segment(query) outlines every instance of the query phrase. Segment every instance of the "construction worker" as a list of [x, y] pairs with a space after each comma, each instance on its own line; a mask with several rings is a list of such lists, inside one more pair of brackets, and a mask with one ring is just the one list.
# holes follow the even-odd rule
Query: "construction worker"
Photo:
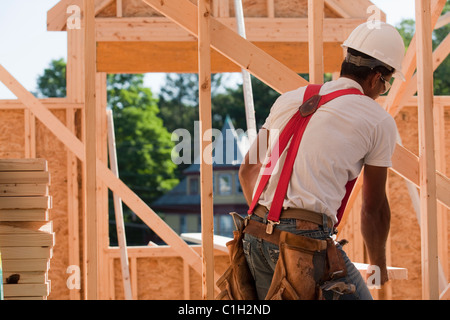
[[[391, 77], [398, 76], [404, 81], [401, 69], [405, 48], [402, 38], [394, 26], [381, 22], [374, 27], [373, 23], [365, 23], [357, 27], [343, 44], [348, 52], [342, 65], [340, 78], [326, 83], [320, 89], [321, 96], [343, 89], [355, 88], [362, 94], [341, 96], [321, 106], [312, 117], [304, 132], [295, 161], [283, 205], [280, 221], [273, 228], [316, 239], [325, 239], [331, 237], [340, 219], [338, 215], [349, 181], [355, 181], [363, 169], [363, 177], [361, 221], [361, 231], [371, 264], [379, 273], [381, 285], [388, 281], [385, 246], [390, 226], [390, 209], [385, 191], [387, 174], [396, 143], [396, 125], [394, 119], [374, 100], [389, 90]], [[239, 176], [244, 195], [249, 205], [254, 201], [255, 190], [263, 174], [264, 166], [277, 139], [275, 132], [281, 132], [303, 102], [306, 86], [281, 95], [274, 104], [266, 121], [240, 167]], [[243, 241], [245, 256], [254, 279], [259, 300], [266, 298], [278, 259], [280, 246], [246, 232]], [[279, 182], [286, 151], [280, 154], [279, 170], [274, 170], [268, 182], [257, 201], [257, 205], [249, 219], [268, 225], [267, 215], [274, 199], [275, 190]], [[352, 294], [338, 294], [343, 299], [373, 299], [365, 282], [338, 243], [337, 247], [343, 256], [347, 272], [344, 282], [357, 287]], [[313, 212], [320, 219], [282, 218], [290, 209], [301, 209]], [[264, 142], [268, 145], [266, 158], [251, 162]]]

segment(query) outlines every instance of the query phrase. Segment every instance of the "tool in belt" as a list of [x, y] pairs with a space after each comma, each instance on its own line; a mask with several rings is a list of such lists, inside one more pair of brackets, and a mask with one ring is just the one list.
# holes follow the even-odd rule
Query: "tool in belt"
[[[279, 150], [279, 152], [272, 152], [268, 162], [265, 167], [256, 192], [247, 214], [252, 215], [258, 205], [258, 201], [270, 178], [273, 169], [280, 156], [286, 148], [290, 140], [291, 141], [281, 174], [267, 218], [266, 234], [273, 234], [274, 226], [280, 223], [279, 221], [281, 214], [284, 200], [287, 190], [292, 172], [294, 163], [303, 134], [313, 114], [324, 104], [343, 95], [363, 95], [360, 90], [354, 88], [339, 90], [323, 96], [318, 95], [322, 85], [308, 85], [305, 92], [303, 101], [305, 101], [288, 123], [280, 135], [278, 140], [273, 150]], [[346, 194], [342, 201], [341, 207], [338, 211], [338, 220], [342, 214], [349, 196], [354, 184], [355, 180], [351, 180], [346, 186]]]

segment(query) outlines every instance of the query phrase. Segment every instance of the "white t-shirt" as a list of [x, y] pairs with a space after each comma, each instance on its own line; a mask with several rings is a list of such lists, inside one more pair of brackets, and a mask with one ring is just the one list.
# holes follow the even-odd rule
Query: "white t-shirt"
[[[336, 215], [346, 191], [345, 186], [347, 182], [358, 177], [364, 164], [383, 167], [388, 167], [392, 166], [391, 159], [396, 143], [396, 124], [393, 118], [374, 100], [364, 95], [347, 95], [335, 99], [321, 106], [312, 117], [304, 133], [295, 162], [291, 178], [283, 205], [284, 208], [302, 208], [313, 211], [324, 213], [337, 223]], [[302, 87], [280, 96], [274, 104], [263, 127], [270, 131], [270, 136], [267, 155], [269, 155], [279, 134], [302, 103], [306, 87]], [[279, 165], [283, 164], [287, 152], [287, 148], [281, 156], [269, 181], [259, 200], [259, 204], [270, 208], [281, 172]], [[357, 82], [347, 78], [341, 78], [324, 84], [320, 91], [321, 96], [341, 89], [356, 88], [363, 92], [362, 88]], [[264, 167], [262, 168], [254, 192], [255, 192], [263, 171]]]

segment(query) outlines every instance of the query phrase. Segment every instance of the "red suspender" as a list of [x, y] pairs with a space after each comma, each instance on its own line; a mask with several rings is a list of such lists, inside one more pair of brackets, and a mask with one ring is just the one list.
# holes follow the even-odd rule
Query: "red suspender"
[[[300, 112], [296, 112], [294, 116], [290, 119], [288, 123], [280, 135], [278, 140], [273, 150], [278, 150], [278, 152], [272, 152], [268, 162], [265, 167], [255, 194], [247, 214], [251, 215], [258, 203], [259, 199], [269, 180], [273, 169], [279, 157], [283, 152], [291, 140], [291, 144], [288, 149], [287, 154], [269, 213], [268, 220], [275, 223], [279, 221], [280, 214], [291, 176], [295, 160], [302, 137], [307, 125], [313, 114], [304, 117], [300, 116]], [[357, 89], [343, 89], [320, 97], [320, 101], [318, 104], [317, 109], [322, 105], [338, 97], [345, 95], [353, 94], [364, 95]], [[305, 102], [314, 96], [319, 94], [321, 85], [308, 85], [305, 92], [303, 101]], [[350, 193], [353, 187], [355, 180], [353, 184], [347, 183], [347, 193], [342, 202], [338, 215], [338, 220], [341, 217]]]

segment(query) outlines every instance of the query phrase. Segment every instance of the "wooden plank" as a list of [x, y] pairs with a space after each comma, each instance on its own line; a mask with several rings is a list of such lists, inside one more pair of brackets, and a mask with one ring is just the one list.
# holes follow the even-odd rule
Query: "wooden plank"
[[[83, 105], [79, 103], [70, 102], [63, 98], [49, 98], [47, 99], [38, 99], [47, 109], [57, 110], [62, 109], [72, 108], [77, 109], [82, 109]], [[0, 101], [0, 110], [10, 110], [25, 109], [27, 108], [23, 103], [16, 99], [15, 100], [5, 99]]]
[[[78, 162], [76, 156], [69, 150], [67, 150], [67, 205], [68, 243], [68, 265], [80, 265], [80, 261], [79, 218], [79, 189], [78, 176]], [[75, 122], [75, 109], [71, 108], [66, 110], [66, 120], [67, 128], [74, 134], [76, 133]], [[70, 300], [81, 300], [80, 290], [74, 288], [69, 291]]]
[[[128, 259], [126, 237], [124, 222], [122, 201], [120, 197], [115, 194], [113, 194], [114, 207], [116, 224], [117, 236], [119, 246], [121, 253], [120, 261], [121, 263], [121, 272], [124, 291], [125, 300], [132, 300], [133, 298], [130, 279], [129, 260]], [[111, 171], [119, 178], [116, 150], [114, 126], [112, 110], [107, 110], [108, 130], [108, 141], [110, 165]]]
[[48, 211], [45, 209], [22, 209], [18, 210], [10, 209], [0, 209], [0, 221], [48, 221], [49, 219]]
[[4, 172], [0, 172], [0, 184], [50, 184], [50, 176], [49, 172], [45, 171], [6, 171]]
[[20, 275], [19, 282], [21, 284], [44, 283], [48, 280], [48, 273], [43, 271], [30, 271], [28, 272], [22, 271], [20, 272], [3, 272], [3, 283], [5, 284], [7, 278], [14, 274], [18, 274]]
[[84, 0], [85, 39], [85, 79], [84, 83], [85, 91], [85, 115], [86, 133], [85, 152], [86, 192], [85, 199], [86, 203], [87, 231], [87, 279], [88, 283], [87, 292], [87, 300], [96, 300], [98, 297], [98, 272], [99, 274], [98, 265], [98, 231], [97, 204], [97, 183], [96, 179], [97, 175], [96, 164], [97, 153], [96, 136], [97, 115], [96, 114], [96, 63], [95, 18], [95, 5], [93, 0]]
[[48, 296], [50, 292], [50, 284], [48, 281], [47, 283], [41, 284], [4, 284], [4, 296], [7, 297], [34, 296]]
[[42, 184], [0, 184], [0, 197], [8, 196], [48, 196], [48, 192], [49, 186]]
[[49, 259], [52, 257], [53, 251], [51, 247], [12, 247], [0, 246], [0, 251], [3, 259]]
[[53, 232], [53, 222], [51, 221], [45, 222], [32, 221], [28, 222], [2, 222], [0, 225], [0, 234], [7, 233], [49, 233]]
[[[419, 174], [419, 158], [414, 154], [402, 146], [397, 143], [392, 159], [393, 166], [392, 166], [391, 170], [395, 172], [407, 180], [413, 183], [418, 187], [420, 187]], [[436, 176], [437, 198], [441, 203], [450, 208], [450, 179], [446, 176], [438, 171], [436, 171]]]
[[203, 156], [200, 165], [201, 193], [201, 217], [202, 243], [202, 298], [206, 300], [214, 300], [214, 270], [213, 237], [214, 222], [213, 215], [213, 186], [212, 149], [209, 153], [205, 151], [207, 147], [212, 141], [211, 131], [212, 125], [211, 102], [211, 67], [210, 46], [211, 42], [210, 27], [211, 20], [210, 15], [210, 4], [209, 0], [198, 0], [198, 52], [199, 68], [198, 72], [199, 78], [199, 110], [200, 132], [202, 139], [200, 139], [200, 149]]
[[[100, 42], [123, 41], [154, 42], [184, 42], [195, 41], [198, 39], [193, 34], [185, 30], [167, 18], [163, 17], [125, 17], [120, 19], [114, 18], [96, 18], [96, 40]], [[246, 31], [246, 39], [252, 42], [274, 42], [278, 43], [289, 42], [308, 42], [308, 18], [276, 18], [272, 19], [256, 17], [245, 17]], [[365, 19], [347, 19], [325, 18], [323, 21], [323, 42], [336, 42], [343, 43], [354, 28], [366, 21]], [[232, 30], [237, 30], [237, 24], [235, 18], [215, 18], [221, 23]]]
[[[110, 73], [146, 73], [153, 72], [196, 73], [198, 69], [197, 52], [197, 42], [99, 42], [97, 49], [97, 63], [98, 71]], [[297, 73], [308, 73], [308, 62], [309, 56], [307, 43], [293, 42], [278, 43], [274, 42], [253, 42], [253, 44]], [[335, 72], [339, 70], [343, 60], [340, 43], [335, 42], [331, 43], [324, 43], [324, 64], [325, 72]], [[212, 73], [235, 72], [241, 72], [241, 67], [236, 64], [216, 51], [211, 50], [211, 63]]]
[[438, 29], [443, 27], [450, 23], [450, 12], [448, 12], [440, 16], [436, 24], [434, 29]]
[[43, 209], [52, 208], [52, 196], [42, 196], [40, 197], [0, 197], [0, 209]]
[[39, 272], [47, 272], [49, 269], [50, 259], [14, 259], [8, 260], [4, 259], [6, 260], [2, 260], [3, 268], [4, 271], [9, 272], [19, 273], [23, 271], [26, 272], [30, 271]]
[[34, 115], [28, 109], [24, 109], [24, 125], [25, 129], [24, 142], [24, 152], [25, 158], [36, 158], [36, 120]]
[[4, 222], [0, 223], [0, 234], [10, 233], [14, 233], [18, 234], [19, 233], [49, 233], [53, 232], [53, 221], [45, 222], [38, 222], [32, 221], [34, 222]]
[[324, 73], [323, 56], [324, 48], [323, 44], [324, 0], [308, 0], [308, 32], [309, 54], [309, 75], [310, 83], [317, 84], [322, 84], [324, 80]]
[[[262, 81], [270, 85], [275, 90], [279, 92], [286, 92], [307, 84], [307, 81], [300, 77], [293, 71], [256, 46], [239, 36], [237, 33], [225, 26], [211, 16], [211, 46], [238, 65], [246, 70]], [[144, 0], [144, 2], [151, 6], [156, 10], [170, 18], [194, 35], [198, 37], [198, 27], [196, 23], [198, 19], [197, 6], [188, 0], [172, 1]], [[261, 64], [266, 67], [260, 69]], [[271, 78], [271, 81], [266, 80]]]
[[54, 237], [55, 239], [54, 233], [31, 233], [27, 234], [0, 234], [0, 247], [22, 247], [26, 246], [33, 247], [38, 247], [43, 246], [45, 247], [54, 246]]
[[420, 179], [421, 239], [422, 265], [422, 297], [427, 300], [430, 299], [435, 300], [439, 299], [438, 266], [437, 216], [436, 175], [434, 149], [433, 110], [432, 32], [431, 21], [431, 9], [429, 1], [421, 0], [416, 0], [415, 5], [416, 9], [417, 61], [418, 94], [419, 108], [419, 164], [420, 168], [419, 175]]

